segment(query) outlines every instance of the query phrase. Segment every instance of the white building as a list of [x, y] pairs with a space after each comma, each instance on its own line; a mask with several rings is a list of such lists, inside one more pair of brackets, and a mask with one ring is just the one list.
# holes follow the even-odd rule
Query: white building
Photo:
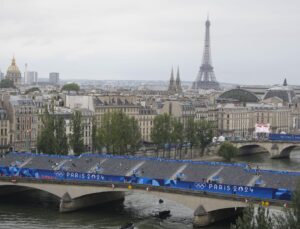
[[27, 86], [28, 85], [36, 84], [38, 79], [38, 73], [35, 71], [26, 71], [24, 74], [24, 82]]

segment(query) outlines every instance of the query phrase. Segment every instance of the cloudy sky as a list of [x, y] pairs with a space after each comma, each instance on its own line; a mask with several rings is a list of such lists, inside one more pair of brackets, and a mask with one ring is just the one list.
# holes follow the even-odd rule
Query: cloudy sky
[[0, 69], [5, 72], [14, 53], [20, 70], [24, 71], [24, 64], [28, 62], [29, 70], [38, 71], [40, 77], [47, 77], [48, 72], [55, 71], [60, 72], [62, 79], [141, 79], [168, 80], [171, 67], [179, 65], [182, 80], [194, 80], [196, 76], [201, 63], [205, 29], [204, 24], [208, 11], [211, 19], [212, 59], [217, 79], [221, 82], [248, 84], [272, 84], [281, 83], [285, 76], [290, 84], [300, 84], [300, 0], [294, 0], [136, 0], [0, 0]]

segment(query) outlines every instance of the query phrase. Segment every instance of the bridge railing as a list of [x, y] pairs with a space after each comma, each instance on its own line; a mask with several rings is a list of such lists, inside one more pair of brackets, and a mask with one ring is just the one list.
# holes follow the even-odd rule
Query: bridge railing
[[158, 186], [173, 189], [190, 190], [202, 192], [215, 193], [226, 195], [235, 195], [245, 197], [250, 197], [262, 199], [287, 200], [287, 201], [291, 200], [291, 191], [286, 189], [279, 189], [260, 187], [256, 187], [235, 185], [218, 183], [196, 182], [184, 181], [176, 179], [176, 180], [157, 179], [137, 176], [136, 175], [130, 176], [104, 175], [105, 174], [73, 172], [55, 170], [48, 170], [28, 168], [19, 168], [15, 166], [9, 166], [7, 167], [0, 167], [0, 175], [10, 177], [20, 177], [33, 178], [39, 180], [83, 181], [86, 181], [98, 183], [104, 182], [117, 183], [130, 183], [152, 186]]

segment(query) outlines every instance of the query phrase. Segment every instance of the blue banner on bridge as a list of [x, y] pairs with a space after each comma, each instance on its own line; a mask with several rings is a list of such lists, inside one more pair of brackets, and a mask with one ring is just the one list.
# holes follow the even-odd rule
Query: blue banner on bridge
[[190, 182], [178, 180], [167, 180], [133, 176], [124, 176], [108, 175], [91, 173], [87, 173], [64, 171], [60, 171], [25, 168], [19, 168], [15, 166], [11, 166], [7, 167], [0, 167], [0, 176], [21, 177], [25, 177], [44, 180], [55, 180], [78, 181], [110, 182], [115, 183], [130, 183], [154, 186], [158, 186], [175, 189], [189, 190], [220, 194], [225, 195], [233, 195], [258, 198], [263, 199], [276, 199], [291, 200], [291, 192], [286, 189], [278, 189], [259, 187], [242, 186], [236, 185], [213, 183]]

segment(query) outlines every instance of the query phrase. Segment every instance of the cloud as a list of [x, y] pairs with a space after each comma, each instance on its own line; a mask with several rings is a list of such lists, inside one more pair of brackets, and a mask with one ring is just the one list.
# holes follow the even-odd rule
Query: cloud
[[180, 65], [182, 80], [194, 80], [201, 62], [204, 38], [204, 23], [208, 10], [212, 24], [211, 29], [213, 62], [218, 80], [223, 82], [244, 83], [277, 83], [282, 81], [283, 75], [288, 78], [291, 83], [298, 84], [298, 78], [300, 29], [298, 23], [300, 19], [297, 10], [300, 4], [297, 0], [290, 0], [288, 4], [278, 0], [259, 1], [219, 0], [215, 1], [203, 0], [86, 0], [28, 0], [24, 1], [12, 0], [0, 0], [0, 69], [6, 69], [10, 62], [11, 57], [14, 52], [20, 69], [27, 61], [30, 69], [37, 70], [41, 76], [46, 76], [51, 71], [59, 71], [62, 78], [119, 79], [168, 79], [171, 65]]

